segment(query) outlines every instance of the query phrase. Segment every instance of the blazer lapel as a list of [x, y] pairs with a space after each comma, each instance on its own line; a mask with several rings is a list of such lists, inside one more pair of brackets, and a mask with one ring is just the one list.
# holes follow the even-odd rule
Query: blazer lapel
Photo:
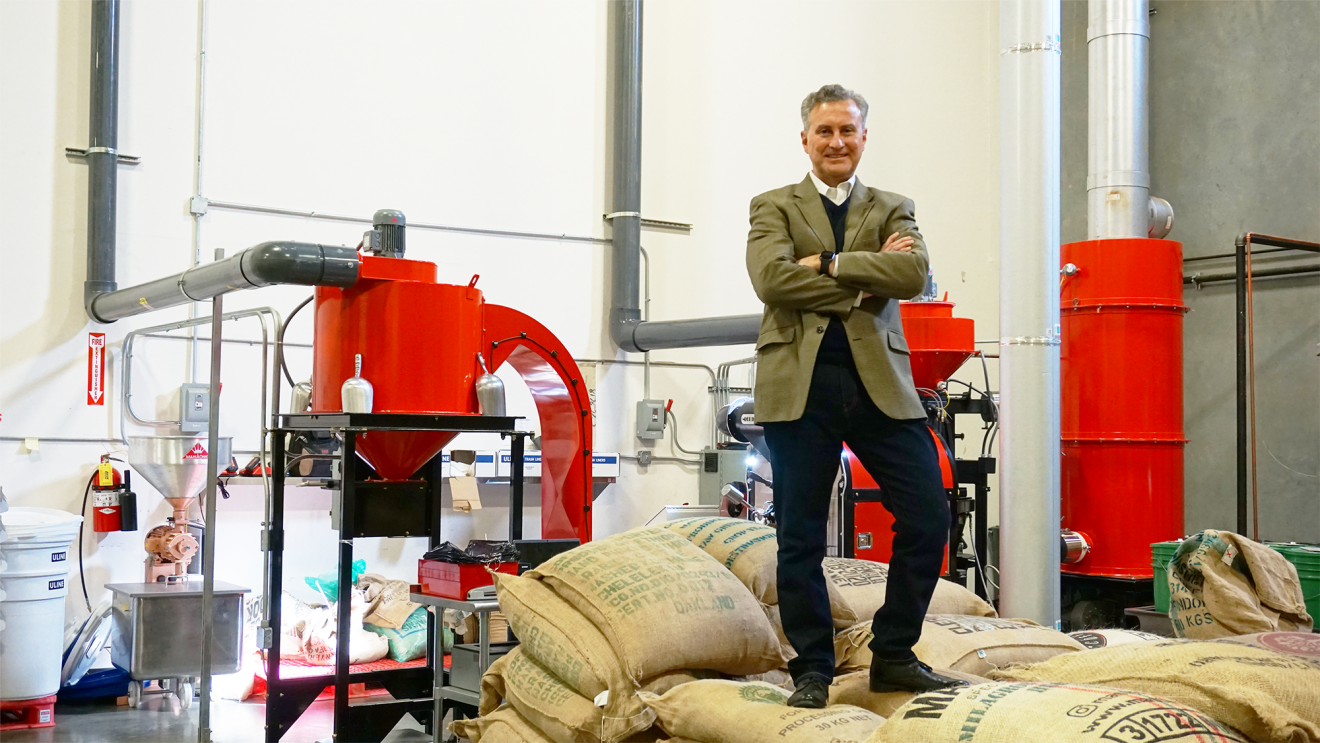
[[835, 244], [832, 228], [818, 192], [809, 174], [795, 189], [795, 196], [798, 207], [807, 225], [820, 244], [821, 251], [831, 250]]
[[859, 179], [854, 182], [846, 222], [846, 230], [844, 244], [844, 251], [846, 252], [852, 249], [871, 210], [875, 207], [876, 203], [869, 188], [865, 187]]

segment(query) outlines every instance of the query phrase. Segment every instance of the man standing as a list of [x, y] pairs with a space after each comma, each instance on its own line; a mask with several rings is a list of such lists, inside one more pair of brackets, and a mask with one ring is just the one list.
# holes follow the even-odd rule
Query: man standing
[[798, 655], [788, 666], [797, 687], [788, 704], [800, 707], [825, 707], [835, 666], [832, 622], [823, 567], [831, 493], [844, 441], [881, 486], [883, 503], [896, 520], [885, 605], [874, 615], [870, 685], [873, 691], [927, 691], [960, 683], [933, 673], [911, 652], [939, 577], [950, 517], [933, 439], [925, 425], [925, 412], [915, 390], [897, 302], [920, 294], [927, 281], [928, 255], [915, 221], [913, 203], [904, 196], [863, 186], [854, 175], [866, 144], [867, 103], [860, 95], [836, 85], [826, 85], [802, 101], [802, 144], [813, 168], [803, 181], [753, 198], [746, 260], [753, 287], [766, 306], [757, 343], [756, 414], [771, 453], [778, 528], [778, 587], [784, 632]]

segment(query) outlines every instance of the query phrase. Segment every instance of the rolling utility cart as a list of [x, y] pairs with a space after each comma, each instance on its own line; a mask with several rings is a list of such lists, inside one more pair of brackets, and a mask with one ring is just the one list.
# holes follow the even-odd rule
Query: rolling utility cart
[[[337, 637], [349, 637], [354, 539], [368, 537], [427, 537], [431, 548], [441, 543], [442, 453], [437, 453], [407, 480], [383, 481], [357, 453], [360, 439], [378, 431], [422, 435], [469, 432], [499, 433], [512, 438], [511, 521], [518, 526], [515, 539], [521, 535], [524, 437], [530, 432], [515, 430], [516, 418], [465, 414], [337, 413], [282, 414], [282, 426], [272, 432], [272, 461], [278, 463], [273, 472], [271, 519], [263, 533], [263, 546], [269, 553], [267, 577], [268, 619], [261, 629], [261, 644], [266, 653], [267, 678], [266, 743], [276, 743], [327, 686], [335, 687], [333, 734], [336, 743], [379, 743], [407, 712], [435, 734], [433, 688], [443, 686], [443, 649], [436, 637], [443, 623], [429, 615], [427, 664], [412, 667], [386, 660], [372, 665], [372, 670], [350, 670], [348, 643], [338, 643], [333, 674], [283, 679], [280, 670], [280, 599], [283, 589], [285, 462], [285, 436], [292, 433], [331, 433], [341, 436], [342, 481], [330, 485], [339, 492], [334, 499], [339, 548], [337, 619]], [[348, 686], [359, 683], [381, 683], [395, 699], [350, 705]]]
[[[141, 701], [145, 681], [157, 680], [164, 691], [178, 696], [182, 708], [188, 709], [194, 700], [197, 678], [201, 676], [201, 656], [203, 632], [202, 582], [159, 582], [111, 584], [105, 586], [112, 594], [112, 624], [111, 658], [114, 665], [128, 672], [131, 680], [128, 687], [128, 706], [135, 709]], [[212, 663], [214, 675], [240, 671], [243, 648], [243, 596], [250, 589], [218, 581], [214, 583]]]
[[[493, 654], [507, 652], [509, 643], [504, 647], [493, 649], [490, 639], [490, 614], [500, 608], [495, 597], [480, 600], [464, 601], [413, 592], [410, 597], [413, 602], [434, 607], [438, 613], [447, 609], [471, 613], [478, 617], [478, 640], [474, 663], [461, 664], [456, 651], [450, 671], [451, 683], [445, 683], [442, 660], [428, 655], [434, 680], [432, 720], [443, 721], [448, 710], [452, 708], [456, 714], [463, 712], [469, 717], [476, 717], [480, 693], [480, 679], [495, 658]], [[443, 622], [433, 622], [431, 645], [439, 647], [442, 642]], [[432, 742], [437, 743], [455, 739], [446, 735], [441, 726], [432, 726]], [[462, 674], [466, 680], [457, 678], [455, 674]]]

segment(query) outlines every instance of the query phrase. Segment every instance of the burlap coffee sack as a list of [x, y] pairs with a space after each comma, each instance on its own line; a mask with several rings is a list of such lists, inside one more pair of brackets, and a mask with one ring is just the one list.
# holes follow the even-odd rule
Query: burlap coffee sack
[[702, 670], [678, 670], [664, 673], [646, 680], [640, 685], [640, 690], [657, 695], [662, 695], [682, 684], [702, 680], [722, 678], [717, 672]]
[[760, 674], [756, 674], [745, 676], [734, 677], [730, 679], [741, 683], [760, 682], [787, 689], [791, 691], [795, 690], [795, 685], [790, 675], [785, 670], [777, 669]]
[[1320, 661], [1243, 645], [1215, 642], [1167, 640], [1160, 642], [1134, 643], [1063, 656], [1028, 667], [1008, 669], [989, 675], [1000, 680], [1093, 684], [1158, 696], [1197, 710], [1240, 731], [1254, 741], [1320, 741]]
[[368, 603], [362, 622], [390, 629], [402, 629], [404, 623], [422, 604], [414, 604], [410, 598], [412, 588], [406, 580], [392, 580], [376, 573], [363, 573], [357, 582], [357, 587], [365, 589]]
[[791, 645], [784, 632], [779, 606], [761, 606], [780, 646], [783, 663], [782, 667], [786, 667], [787, 662], [798, 656], [796, 652]]
[[1241, 734], [1199, 712], [1165, 699], [1110, 689], [1067, 685], [1020, 683], [1005, 684], [991, 683], [919, 695], [897, 710], [867, 743], [1140, 743], [1162, 743], [1169, 740], [1184, 743], [1251, 743]]
[[662, 527], [682, 536], [714, 558], [736, 575], [761, 603], [772, 605], [778, 603], [776, 583], [777, 567], [777, 541], [775, 528], [743, 519], [698, 517], [666, 522]]
[[1310, 659], [1320, 660], [1320, 635], [1308, 632], [1269, 632], [1223, 638], [1219, 638], [1214, 641], [1219, 642], [1245, 645]]
[[[871, 619], [885, 601], [889, 567], [884, 563], [853, 559], [827, 557], [824, 561], [824, 568], [827, 579], [834, 585], [858, 618], [844, 627], [851, 626], [857, 622]], [[995, 616], [996, 612], [992, 606], [964, 587], [942, 579], [937, 584], [927, 614], [955, 614], [977, 616]]]
[[1295, 567], [1276, 551], [1242, 536], [1226, 531], [1207, 530], [1184, 540], [1171, 560], [1168, 575], [1170, 594], [1169, 614], [1176, 636], [1203, 639], [1272, 631], [1310, 631], [1313, 620], [1306, 611], [1301, 585]]
[[509, 704], [503, 704], [488, 714], [476, 719], [459, 719], [452, 722], [448, 728], [458, 736], [470, 740], [474, 743], [554, 743]]
[[1069, 633], [1070, 637], [1082, 644], [1087, 650], [1136, 642], [1162, 641], [1168, 638], [1159, 635], [1127, 629], [1109, 628], [1111, 629], [1096, 629]]
[[[882, 717], [886, 718], [917, 695], [912, 692], [891, 692], [877, 693], [869, 691], [870, 671], [866, 669], [836, 677], [829, 691], [829, 703], [853, 705], [871, 711]], [[965, 681], [969, 684], [990, 683], [986, 678], [947, 669], [934, 669], [942, 675]]]
[[[597, 701], [579, 695], [517, 647], [494, 662], [482, 677], [479, 711], [484, 716], [504, 702], [508, 702], [524, 717], [556, 743], [614, 743], [650, 727], [655, 718], [650, 710], [643, 707], [634, 719], [605, 718]], [[600, 699], [601, 706], [609, 700]]]
[[[774, 528], [742, 519], [698, 517], [668, 522], [662, 527], [681, 535], [719, 561], [739, 578], [763, 605], [778, 605], [777, 574], [778, 545]], [[859, 619], [852, 607], [843, 598], [833, 583], [827, 581], [831, 612], [836, 628], [849, 627]]]
[[644, 709], [634, 695], [639, 686], [625, 672], [614, 651], [596, 626], [542, 582], [529, 578], [495, 573], [494, 578], [499, 602], [525, 653], [580, 696], [595, 701], [606, 689], [611, 692], [602, 708], [607, 728], [613, 729], [616, 719], [621, 727], [630, 728]]
[[873, 639], [872, 622], [868, 620], [836, 633], [834, 640], [834, 649], [836, 670], [840, 673], [845, 673], [870, 667], [873, 659], [872, 652], [868, 644]]
[[629, 677], [639, 681], [673, 669], [707, 669], [736, 675], [765, 672], [783, 665], [779, 643], [758, 601], [736, 577], [713, 558], [682, 537], [661, 527], [645, 527], [587, 544], [554, 557], [524, 577], [542, 580], [595, 625], [610, 643]]
[[954, 615], [929, 615], [924, 618], [921, 636], [913, 650], [919, 659], [929, 665], [984, 676], [992, 670], [1017, 663], [1023, 664], [1044, 661], [1060, 654], [1077, 652], [1085, 649], [1082, 645], [1062, 632], [1042, 627], [1028, 620]]
[[816, 709], [786, 707], [790, 692], [764, 683], [741, 683], [724, 680], [711, 680], [683, 684], [661, 697], [642, 693], [641, 698], [657, 713], [657, 725], [669, 734], [707, 743], [766, 743], [773, 740], [782, 743], [863, 743], [884, 720], [867, 710], [845, 705]]

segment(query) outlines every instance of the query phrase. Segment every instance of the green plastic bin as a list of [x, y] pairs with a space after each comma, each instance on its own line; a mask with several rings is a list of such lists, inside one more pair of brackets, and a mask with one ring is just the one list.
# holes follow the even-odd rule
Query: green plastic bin
[[1168, 567], [1174, 555], [1182, 540], [1155, 543], [1151, 544], [1152, 554], [1154, 605], [1157, 611], [1164, 613], [1168, 613], [1170, 596], [1168, 580]]

